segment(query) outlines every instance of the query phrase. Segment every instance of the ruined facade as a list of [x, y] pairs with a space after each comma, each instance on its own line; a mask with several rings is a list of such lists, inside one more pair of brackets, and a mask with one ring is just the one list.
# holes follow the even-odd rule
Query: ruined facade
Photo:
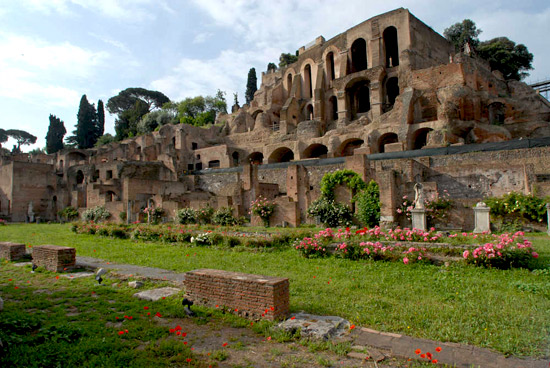
[[[250, 202], [261, 194], [278, 202], [273, 224], [285, 222], [294, 225], [307, 222], [306, 209], [320, 194], [318, 184], [324, 173], [344, 168], [355, 170], [366, 180], [376, 180], [381, 188], [383, 222], [399, 223], [395, 209], [401, 197], [410, 193], [415, 182], [422, 182], [433, 194], [445, 189], [460, 203], [457, 214], [470, 210], [469, 205], [487, 195], [498, 195], [511, 190], [529, 191], [535, 189], [541, 194], [550, 194], [546, 179], [550, 152], [541, 137], [550, 137], [550, 103], [524, 83], [504, 80], [499, 72], [491, 72], [487, 64], [471, 55], [457, 54], [448, 42], [405, 9], [398, 9], [370, 19], [329, 40], [319, 37], [310, 45], [300, 48], [298, 62], [262, 75], [262, 83], [250, 105], [217, 117], [217, 124], [206, 128], [186, 125], [166, 125], [156, 132], [90, 150], [66, 150], [53, 155], [34, 156], [18, 155], [3, 158], [0, 167], [0, 215], [14, 221], [26, 221], [31, 201], [33, 213], [45, 220], [55, 220], [57, 211], [69, 205], [82, 209], [103, 205], [116, 217], [126, 211], [131, 222], [140, 219], [142, 209], [151, 203], [164, 208], [169, 218], [178, 208], [210, 205], [214, 207], [232, 206], [236, 215], [246, 215]], [[487, 152], [461, 153], [468, 150], [442, 151], [440, 147], [461, 147], [490, 143], [496, 145]], [[537, 148], [508, 144], [519, 139], [536, 142]], [[452, 227], [472, 227], [467, 221], [456, 215]]]

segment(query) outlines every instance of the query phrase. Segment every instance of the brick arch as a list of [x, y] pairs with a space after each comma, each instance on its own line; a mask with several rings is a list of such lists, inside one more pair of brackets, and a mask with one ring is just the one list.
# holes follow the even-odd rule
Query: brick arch
[[380, 154], [381, 153], [385, 152], [384, 146], [387, 144], [395, 143], [399, 142], [399, 139], [397, 134], [393, 132], [389, 132], [380, 136], [377, 141], [377, 150]]
[[268, 163], [288, 162], [294, 160], [294, 153], [290, 148], [286, 147], [280, 147], [276, 149], [269, 155], [268, 159]]
[[[317, 65], [313, 59], [308, 58], [302, 62], [300, 68], [300, 74], [302, 79], [301, 88], [301, 97], [304, 99], [313, 98], [313, 92], [317, 87], [316, 85]], [[309, 64], [311, 75], [310, 81], [311, 83], [311, 91], [312, 93], [310, 97], [306, 97], [310, 94], [308, 90], [309, 87], [306, 82], [307, 77], [306, 74], [306, 68]]]
[[327, 58], [330, 53], [334, 54], [333, 55], [334, 68], [333, 70], [335, 79], [341, 78], [340, 71], [340, 64], [344, 59], [341, 55], [341, 50], [335, 46], [331, 45], [324, 50], [322, 57], [322, 59], [325, 63], [325, 70], [326, 80], [329, 81], [331, 80], [329, 73], [330, 71], [327, 65]]
[[314, 158], [326, 158], [328, 153], [328, 149], [325, 145], [317, 143], [316, 143], [309, 145], [302, 153], [300, 157], [303, 159]]
[[360, 147], [364, 144], [364, 140], [360, 138], [354, 137], [355, 138], [351, 138], [347, 139], [340, 144], [336, 150], [335, 154], [334, 155], [335, 157], [339, 157], [352, 156], [355, 149]]

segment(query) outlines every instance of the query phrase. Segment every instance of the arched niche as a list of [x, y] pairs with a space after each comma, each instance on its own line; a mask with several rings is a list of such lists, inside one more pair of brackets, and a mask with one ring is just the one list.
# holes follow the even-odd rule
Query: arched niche
[[367, 69], [367, 49], [366, 42], [363, 38], [358, 38], [352, 43], [351, 50], [351, 73], [362, 71]]
[[327, 80], [331, 81], [335, 79], [335, 67], [334, 58], [334, 54], [331, 50], [326, 56], [325, 62], [326, 68], [326, 70]]
[[263, 159], [264, 159], [263, 153], [259, 152], [254, 152], [249, 155], [248, 155], [247, 159], [250, 163], [258, 165], [260, 165], [263, 163]]
[[83, 170], [78, 170], [75, 177], [77, 185], [78, 184], [83, 184], [84, 180], [84, 175], [82, 171]]
[[312, 78], [312, 73], [310, 64], [307, 64], [304, 69], [304, 86], [305, 98], [309, 98], [308, 99], [313, 97]]
[[390, 77], [385, 82], [385, 94], [384, 113], [392, 109], [396, 99], [400, 92], [398, 78], [396, 77]]
[[239, 152], [235, 151], [232, 154], [233, 167], [234, 166], [239, 166], [240, 161]]
[[331, 121], [335, 121], [338, 120], [338, 112], [337, 97], [335, 96], [330, 96], [328, 100], [327, 116], [327, 120]]
[[385, 54], [385, 61], [386, 67], [394, 67], [399, 65], [399, 61], [398, 40], [397, 30], [394, 26], [390, 26], [385, 29], [383, 33], [383, 38]]
[[413, 150], [417, 150], [422, 148], [427, 145], [428, 139], [428, 134], [434, 129], [428, 128], [422, 128], [417, 130], [412, 134], [410, 148]]
[[350, 138], [341, 143], [337, 151], [335, 154], [336, 157], [342, 157], [351, 156], [354, 154], [354, 150], [361, 147], [363, 145], [364, 141], [364, 140], [357, 138]]
[[370, 97], [370, 82], [365, 79], [360, 79], [348, 84], [346, 88], [346, 94], [347, 102], [349, 110], [349, 115], [352, 121], [364, 114], [371, 110]]
[[398, 140], [398, 135], [395, 133], [386, 133], [381, 136], [378, 140], [378, 152], [380, 153], [384, 153], [385, 151], [385, 145], [388, 144], [396, 143], [400, 140]]
[[301, 156], [301, 158], [305, 159], [312, 158], [326, 158], [328, 153], [328, 149], [325, 145], [319, 144], [312, 144], [306, 148], [303, 152]]
[[268, 163], [289, 162], [293, 160], [294, 160], [294, 154], [292, 150], [286, 147], [281, 147], [272, 152], [268, 159]]

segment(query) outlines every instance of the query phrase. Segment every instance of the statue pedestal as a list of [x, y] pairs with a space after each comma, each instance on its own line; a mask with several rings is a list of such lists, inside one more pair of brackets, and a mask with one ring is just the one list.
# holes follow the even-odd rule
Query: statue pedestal
[[427, 223], [426, 210], [422, 208], [420, 209], [411, 209], [412, 228], [415, 228], [424, 231], [428, 230], [427, 229]]
[[473, 232], [476, 233], [490, 232], [490, 208], [483, 202], [478, 202], [474, 208], [475, 222], [475, 227]]

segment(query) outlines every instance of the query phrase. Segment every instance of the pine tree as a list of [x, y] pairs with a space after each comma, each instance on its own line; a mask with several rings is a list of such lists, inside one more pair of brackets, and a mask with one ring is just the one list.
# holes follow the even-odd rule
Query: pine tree
[[246, 92], [245, 94], [246, 104], [250, 104], [254, 97], [254, 95], [257, 90], [257, 80], [255, 68], [251, 68], [249, 71], [248, 75]]
[[59, 118], [54, 115], [50, 114], [49, 119], [50, 123], [46, 137], [46, 153], [51, 154], [63, 149], [63, 138], [66, 133], [66, 128], [65, 130], [64, 124]]
[[98, 140], [104, 133], [105, 125], [105, 116], [104, 105], [102, 100], [98, 100], [97, 107], [97, 131], [96, 136]]

